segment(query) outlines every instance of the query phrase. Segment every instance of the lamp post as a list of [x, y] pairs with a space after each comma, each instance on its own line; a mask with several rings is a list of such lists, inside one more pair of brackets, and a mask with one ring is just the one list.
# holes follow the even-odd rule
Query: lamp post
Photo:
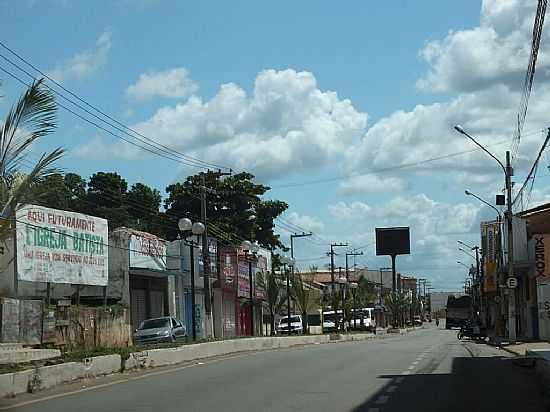
[[[506, 166], [497, 158], [471, 136], [460, 126], [456, 124], [455, 130], [468, 138], [496, 161], [502, 169], [505, 177], [506, 198], [507, 208], [505, 215], [507, 223], [507, 227], [508, 271], [508, 278], [514, 277], [513, 233], [513, 222], [512, 199], [512, 188], [511, 177], [513, 174], [513, 170], [511, 166], [510, 156], [510, 152], [506, 150]], [[509, 312], [508, 320], [509, 340], [515, 343], [516, 337], [516, 315], [515, 300], [516, 298], [515, 289], [509, 289]]]
[[358, 287], [358, 283], [354, 282], [350, 282], [349, 286], [351, 290], [353, 301], [352, 313], [353, 313], [352, 317], [353, 321], [353, 328], [355, 329], [357, 328], [356, 323], [356, 310], [357, 312], [356, 303], [356, 295]]
[[496, 211], [498, 218], [499, 222], [501, 219], [501, 212], [494, 206], [482, 198], [477, 195], [473, 193], [468, 190], [465, 190], [465, 194], [468, 196], [471, 196], [477, 199], [478, 200], [491, 208]]
[[251, 336], [255, 336], [254, 327], [254, 293], [253, 282], [252, 263], [259, 249], [259, 245], [255, 242], [253, 243], [247, 240], [246, 240], [241, 243], [241, 245], [248, 263], [249, 281], [249, 288], [250, 310], [250, 330]]
[[[194, 249], [199, 247], [199, 243], [192, 240], [188, 241], [184, 240], [184, 233], [190, 231], [194, 235], [199, 236], [204, 233], [205, 227], [203, 223], [199, 222], [192, 223], [190, 219], [186, 218], [181, 218], [178, 222], [178, 228], [181, 233], [181, 242], [183, 242], [190, 247], [190, 273], [191, 295], [191, 318], [192, 340], [196, 341], [196, 322], [195, 305], [196, 307], [195, 298], [195, 272]], [[183, 257], [181, 253], [181, 243], [180, 244], [180, 256], [183, 261]]]

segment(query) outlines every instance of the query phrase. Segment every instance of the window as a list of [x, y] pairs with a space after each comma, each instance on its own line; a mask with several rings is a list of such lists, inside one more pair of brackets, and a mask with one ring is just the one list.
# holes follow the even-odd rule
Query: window
[[139, 328], [140, 329], [144, 330], [149, 329], [164, 328], [169, 326], [169, 319], [165, 318], [159, 318], [155, 319], [144, 320]]
[[172, 324], [173, 329], [174, 328], [177, 328], [179, 326], [177, 321], [176, 320], [172, 318], [171, 320]]

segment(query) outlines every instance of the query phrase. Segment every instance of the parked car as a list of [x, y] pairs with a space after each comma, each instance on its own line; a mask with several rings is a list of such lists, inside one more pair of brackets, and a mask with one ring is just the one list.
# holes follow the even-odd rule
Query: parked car
[[159, 317], [161, 318], [145, 319], [135, 331], [134, 336], [134, 344], [138, 345], [141, 344], [159, 343], [166, 342], [174, 342], [180, 340], [184, 340], [186, 336], [186, 330], [183, 324], [177, 320], [171, 317]]
[[285, 317], [280, 318], [277, 329], [279, 333], [284, 334], [299, 334], [303, 333], [303, 328], [301, 315], [291, 315], [289, 320], [288, 316], [283, 316]]
[[422, 320], [420, 316], [419, 315], [415, 315], [414, 317], [413, 324], [415, 326], [421, 326], [422, 324]]
[[324, 333], [330, 333], [336, 331], [336, 319], [338, 322], [338, 324], [341, 324], [342, 318], [342, 312], [340, 309], [338, 312], [338, 316], [336, 317], [334, 311], [327, 311], [323, 312], [323, 318], [322, 329]]

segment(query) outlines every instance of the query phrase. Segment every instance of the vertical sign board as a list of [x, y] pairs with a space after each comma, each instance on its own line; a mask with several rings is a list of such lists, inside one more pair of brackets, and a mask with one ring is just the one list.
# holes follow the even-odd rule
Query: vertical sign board
[[238, 262], [237, 283], [237, 296], [244, 298], [249, 298], [250, 294], [249, 279], [249, 264], [244, 255], [239, 250], [237, 258]]
[[271, 255], [270, 251], [262, 248], [261, 247], [257, 254], [257, 258], [255, 268], [255, 280], [254, 284], [255, 290], [255, 297], [258, 299], [264, 300], [266, 295], [265, 294], [265, 284], [266, 274], [271, 267]]
[[376, 255], [387, 255], [392, 256], [410, 254], [410, 232], [409, 227], [392, 227], [388, 228], [375, 228], [376, 236]]
[[107, 220], [82, 214], [32, 205], [28, 205], [16, 211], [17, 255], [18, 280], [37, 282], [61, 283], [106, 286], [108, 281], [108, 224]]
[[484, 291], [487, 293], [494, 293], [497, 289], [497, 268], [498, 262], [497, 251], [497, 247], [499, 236], [499, 222], [481, 222], [482, 248], [484, 251]]
[[538, 307], [539, 335], [540, 339], [550, 339], [550, 234], [533, 234], [534, 258], [534, 270], [536, 278]]
[[144, 232], [133, 232], [130, 237], [130, 267], [152, 269], [162, 271], [166, 270], [166, 241], [155, 236]]

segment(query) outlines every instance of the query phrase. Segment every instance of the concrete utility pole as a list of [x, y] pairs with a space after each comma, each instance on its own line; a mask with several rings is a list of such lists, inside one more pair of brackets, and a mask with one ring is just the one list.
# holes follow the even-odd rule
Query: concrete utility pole
[[[291, 259], [295, 260], [294, 259], [294, 239], [297, 238], [309, 237], [313, 235], [312, 231], [308, 233], [303, 232], [300, 234], [295, 233], [290, 235], [290, 245]], [[295, 264], [294, 263], [291, 267], [291, 271], [293, 277], [294, 276], [295, 270]]]
[[337, 301], [336, 297], [334, 269], [335, 269], [334, 264], [334, 254], [335, 256], [334, 247], [347, 247], [349, 244], [338, 243], [334, 243], [330, 245], [330, 251], [329, 253], [331, 261], [330, 263], [331, 277], [331, 282], [333, 309], [335, 313], [335, 324], [336, 328], [338, 327], [337, 320]]
[[349, 283], [349, 270], [348, 257], [351, 256], [358, 256], [363, 255], [363, 252], [358, 253], [358, 252], [353, 251], [351, 252], [346, 252], [345, 257], [345, 267], [346, 279]]
[[[205, 228], [205, 229], [202, 235], [202, 244], [203, 276], [204, 288], [205, 314], [206, 336], [213, 336], [214, 334], [211, 299], [210, 282], [210, 265], [208, 239], [207, 210], [207, 198], [206, 194], [207, 190], [206, 183], [206, 175], [203, 171], [201, 174], [201, 220]], [[215, 173], [217, 177], [226, 176], [230, 176], [232, 172], [223, 172], [219, 170]]]

